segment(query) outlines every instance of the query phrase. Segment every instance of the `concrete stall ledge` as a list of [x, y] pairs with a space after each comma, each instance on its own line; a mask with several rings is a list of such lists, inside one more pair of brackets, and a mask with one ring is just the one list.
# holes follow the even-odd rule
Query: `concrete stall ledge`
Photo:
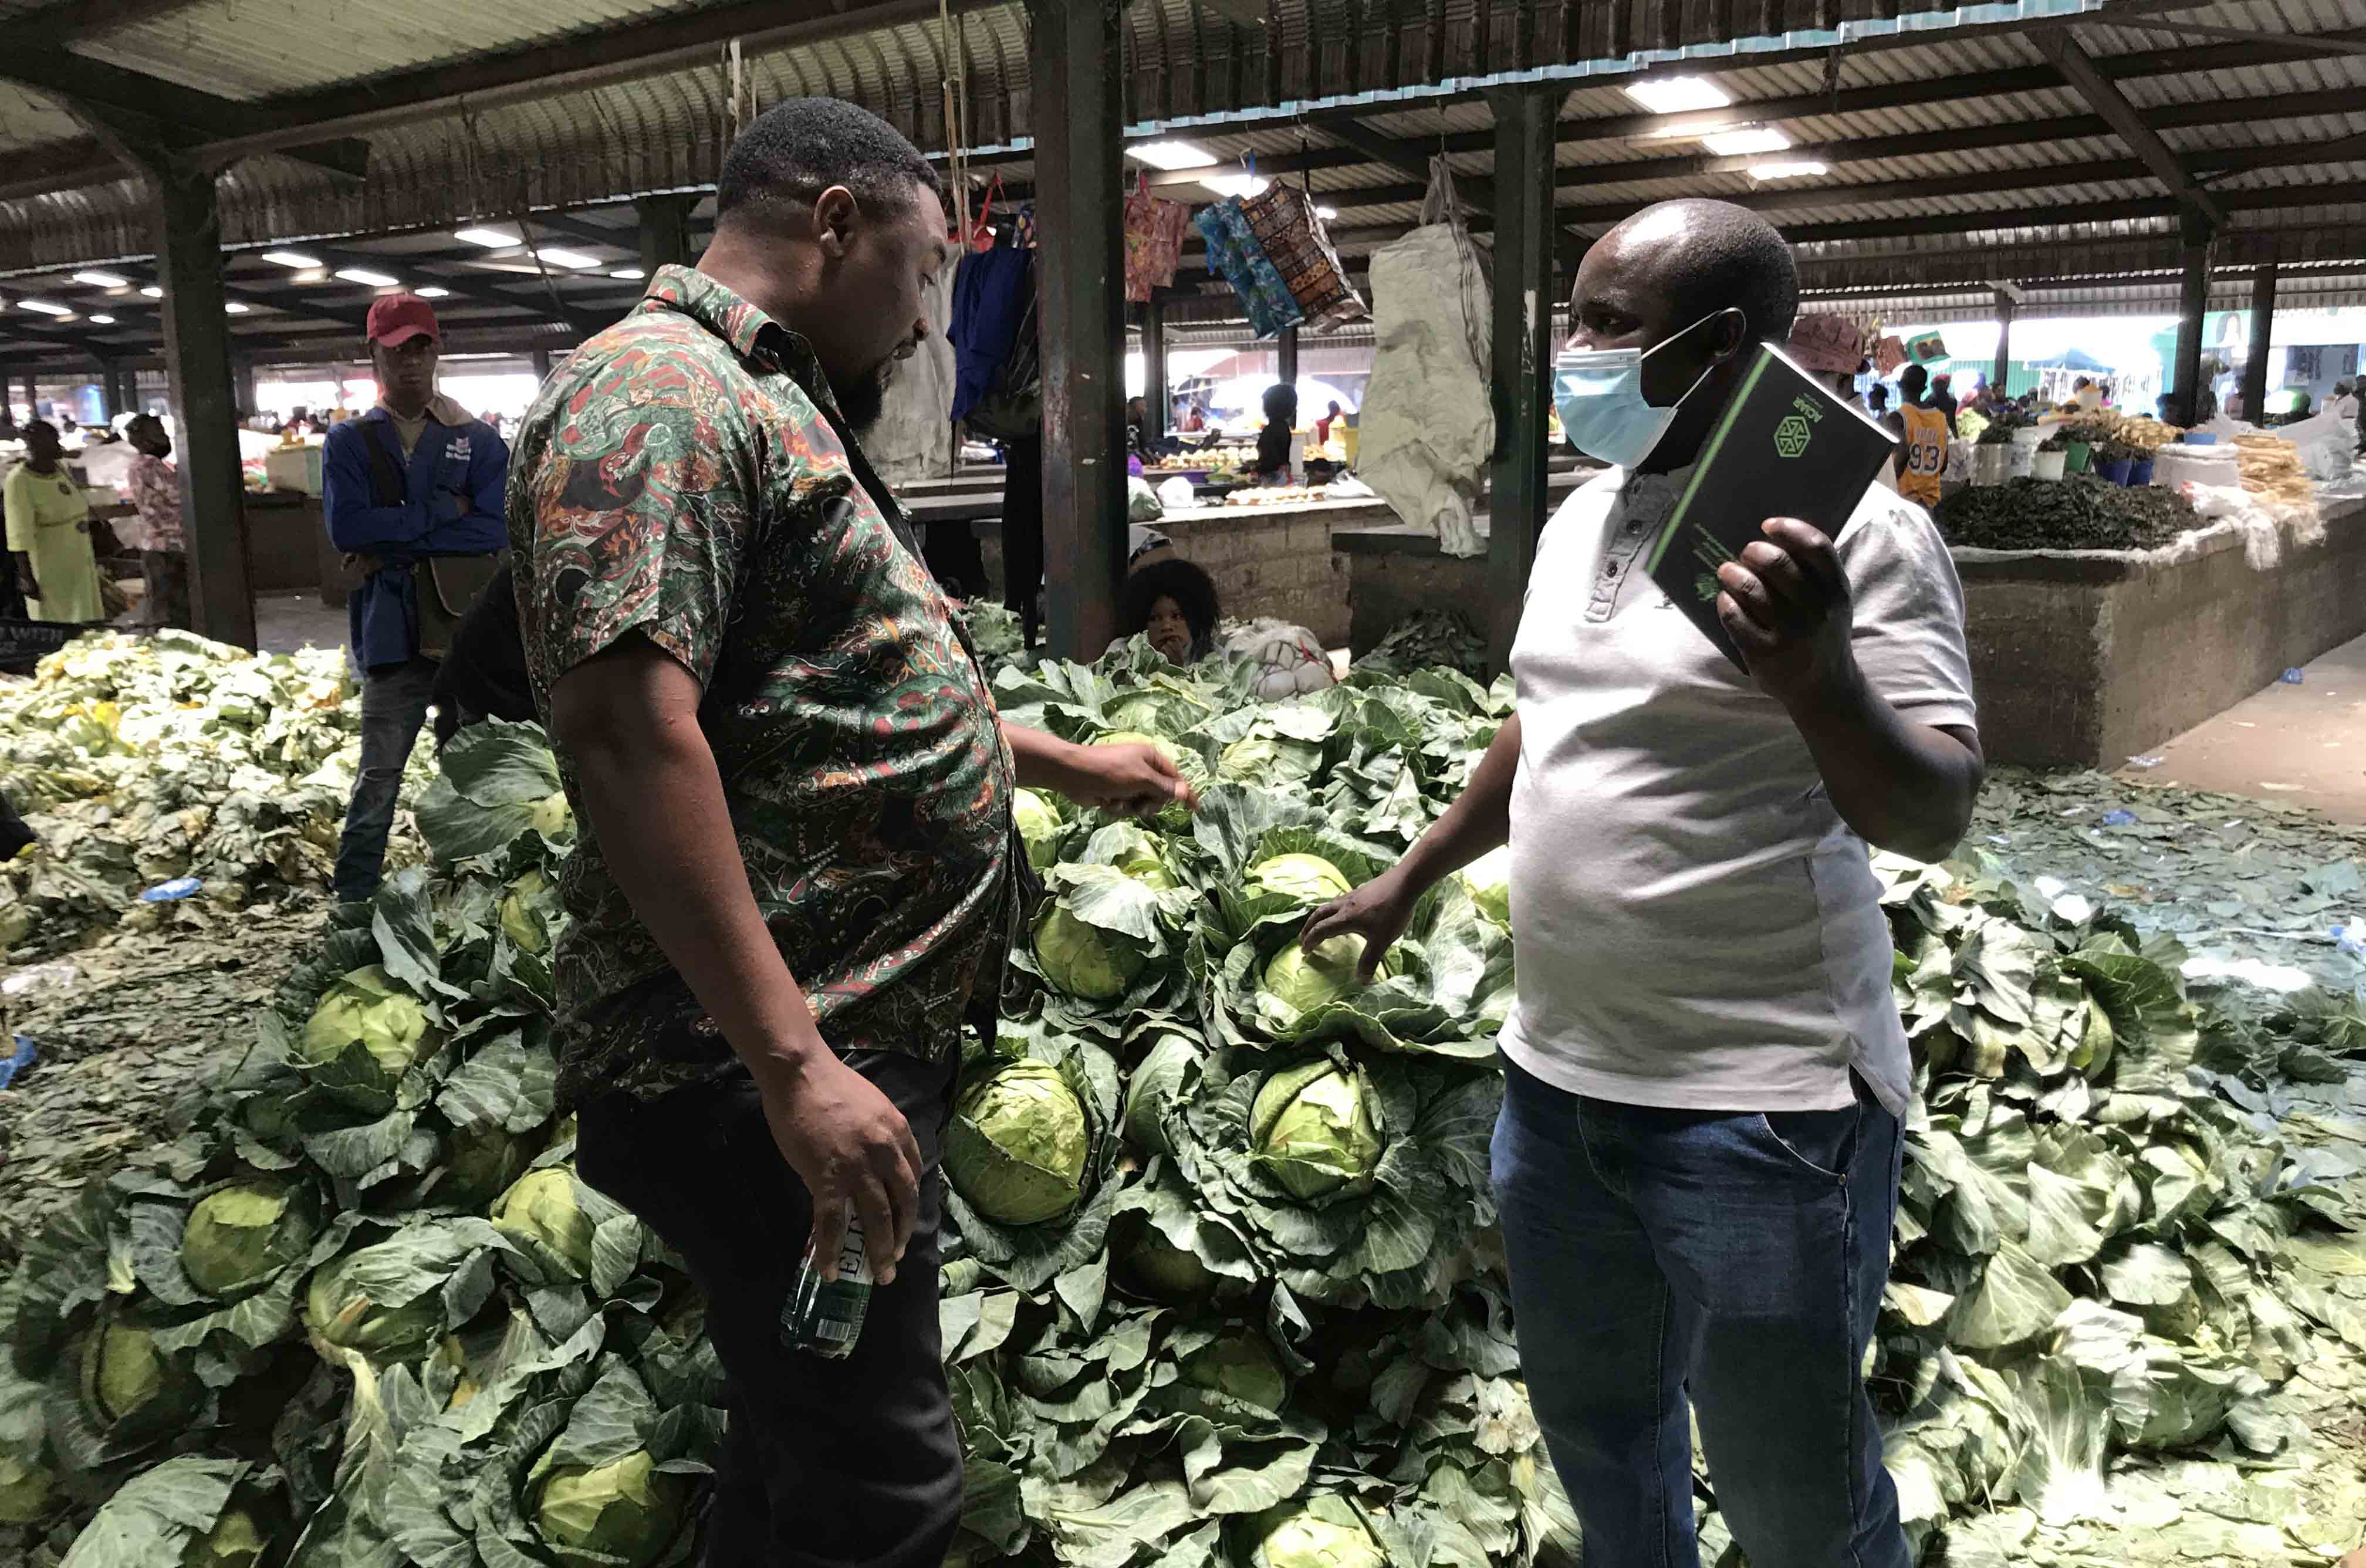
[[[2258, 691], [2282, 673], [2366, 632], [2366, 496], [2321, 491], [2317, 523], [2256, 528], [2218, 523], [2155, 551], [1954, 550], [1966, 595], [1968, 635], [1985, 750], [1992, 762], [2034, 766], [2118, 766]], [[1335, 530], [1331, 546], [1347, 563], [1350, 648], [1360, 656], [1415, 609], [1484, 604], [1485, 558], [1448, 558], [1425, 531], [1401, 525]]]

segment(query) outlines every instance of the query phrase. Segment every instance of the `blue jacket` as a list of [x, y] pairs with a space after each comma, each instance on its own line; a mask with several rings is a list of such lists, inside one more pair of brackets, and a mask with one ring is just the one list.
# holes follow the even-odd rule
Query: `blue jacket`
[[344, 553], [378, 558], [382, 563], [349, 598], [349, 644], [355, 662], [365, 670], [403, 662], [419, 652], [419, 613], [413, 563], [424, 556], [491, 554], [509, 544], [503, 512], [508, 450], [499, 434], [479, 420], [451, 427], [430, 419], [412, 453], [405, 476], [405, 501], [400, 507], [375, 505], [368, 424], [389, 420], [382, 407], [332, 427], [324, 442], [323, 470], [325, 524], [333, 544]]

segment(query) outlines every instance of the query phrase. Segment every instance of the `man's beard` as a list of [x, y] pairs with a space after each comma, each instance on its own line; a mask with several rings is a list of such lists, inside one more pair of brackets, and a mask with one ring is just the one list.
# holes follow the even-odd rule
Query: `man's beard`
[[891, 357], [869, 375], [856, 378], [839, 398], [839, 412], [849, 426], [859, 438], [866, 436], [882, 414], [886, 392], [895, 374], [897, 362]]

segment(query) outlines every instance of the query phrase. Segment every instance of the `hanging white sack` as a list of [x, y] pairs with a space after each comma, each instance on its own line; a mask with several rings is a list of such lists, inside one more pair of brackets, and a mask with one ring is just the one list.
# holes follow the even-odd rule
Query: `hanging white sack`
[[1496, 438], [1490, 390], [1492, 305], [1486, 276], [1455, 200], [1451, 170], [1444, 157], [1433, 157], [1423, 226], [1372, 254], [1370, 275], [1376, 349], [1373, 367], [1359, 415], [1358, 475], [1407, 523], [1435, 531], [1444, 553], [1463, 558], [1485, 553], [1474, 517]]
[[863, 449], [881, 477], [892, 486], [950, 474], [953, 454], [951, 410], [955, 376], [955, 353], [944, 335], [950, 318], [953, 266], [949, 261], [925, 295], [930, 334], [910, 357], [899, 363], [888, 386], [878, 420], [862, 437]]

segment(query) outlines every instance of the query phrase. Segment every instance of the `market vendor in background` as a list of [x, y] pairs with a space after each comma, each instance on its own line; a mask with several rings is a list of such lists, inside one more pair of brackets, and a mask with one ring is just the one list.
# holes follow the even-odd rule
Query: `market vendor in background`
[[145, 599], [143, 607], [148, 624], [154, 627], [188, 629], [192, 624], [180, 487], [176, 471], [169, 461], [173, 449], [170, 436], [158, 416], [143, 412], [133, 417], [125, 426], [124, 438], [138, 455], [130, 469], [130, 489], [138, 521]]
[[37, 418], [23, 427], [26, 458], [9, 472], [0, 492], [4, 500], [7, 546], [12, 555], [17, 588], [32, 618], [61, 623], [95, 623], [105, 619], [88, 502], [63, 459], [59, 430], [47, 422]]
[[1929, 373], [1920, 365], [1909, 365], [1899, 378], [1900, 405], [1885, 422], [1901, 439], [1892, 465], [1898, 493], [1926, 509], [1936, 506], [1941, 498], [1950, 433], [1948, 418], [1925, 401]]
[[507, 537], [501, 511], [509, 453], [498, 434], [435, 389], [440, 332], [434, 308], [417, 296], [391, 293], [373, 301], [366, 329], [381, 398], [366, 415], [331, 427], [322, 454], [324, 522], [332, 540], [366, 576], [348, 600], [350, 656], [363, 673], [361, 759], [334, 870], [334, 889], [340, 901], [367, 900], [377, 889], [401, 775], [426, 716], [438, 664], [455, 627], [495, 570]]
[[[939, 1158], [950, 1120], [965, 1023], [990, 1031], [1018, 912], [1011, 797], [1022, 784], [1128, 811], [1191, 798], [1175, 767], [1149, 745], [1084, 747], [1004, 722], [894, 499], [858, 445], [896, 367], [929, 334], [928, 288], [950, 257], [936, 173], [896, 130], [849, 102], [794, 97], [769, 107], [731, 146], [719, 171], [715, 238], [696, 266], [659, 267], [637, 309], [573, 352], [522, 420], [508, 513], [526, 665], [581, 829], [558, 886], [571, 919], [556, 948], [558, 1093], [579, 1114], [578, 1171], [637, 1213], [683, 1258], [703, 1292], [731, 1418], [704, 1526], [702, 1563], [938, 1568], [962, 1517], [964, 1472], [941, 1354], [938, 1296]], [[834, 1278], [850, 1235], [876, 1279], [858, 1336], [840, 1358], [784, 1339], [784, 1307], [808, 1253]]]
[[1957, 421], [1960, 405], [1953, 391], [1951, 373], [1943, 372], [1930, 378], [1929, 390], [1923, 405], [1941, 413], [1944, 419], [1947, 431], [1951, 438], [1957, 434]]
[[1394, 867], [1312, 917], [1304, 943], [1357, 934], [1367, 977], [1438, 880], [1509, 839], [1517, 999], [1500, 1037], [1506, 1089], [1491, 1151], [1523, 1371], [1555, 1464], [1582, 1523], [1586, 1560], [1611, 1567], [1696, 1564], [1689, 1405], [1733, 1542], [1760, 1568], [1908, 1568], [1899, 1506], [1860, 1371], [1884, 1294], [1912, 1068], [1890, 983], [1893, 953], [1867, 844], [1929, 861], [1950, 852], [1966, 829], [1981, 774], [1960, 590], [1946, 547], [1925, 513], [1877, 487], [1862, 496], [1838, 538], [1780, 517], [1717, 575], [1718, 615], [1751, 665], [1746, 676], [1668, 603], [1642, 565], [1760, 341], [1785, 341], [1798, 298], [1791, 252], [1762, 217], [1727, 203], [1689, 199], [1650, 206], [1592, 244], [1575, 287], [1562, 424], [1583, 450], [1615, 467], [1572, 495], [1542, 535], [1511, 660], [1517, 704], [1457, 801]]
[[1215, 583], [1204, 570], [1189, 561], [1164, 553], [1132, 570], [1122, 585], [1121, 634], [1111, 649], [1121, 649], [1134, 635], [1145, 636], [1153, 648], [1177, 665], [1189, 665], [1211, 656], [1222, 613]]
[[1264, 392], [1263, 408], [1266, 423], [1257, 438], [1255, 477], [1265, 483], [1288, 483], [1296, 468], [1299, 454], [1295, 427], [1300, 402], [1295, 384], [1277, 382]]

